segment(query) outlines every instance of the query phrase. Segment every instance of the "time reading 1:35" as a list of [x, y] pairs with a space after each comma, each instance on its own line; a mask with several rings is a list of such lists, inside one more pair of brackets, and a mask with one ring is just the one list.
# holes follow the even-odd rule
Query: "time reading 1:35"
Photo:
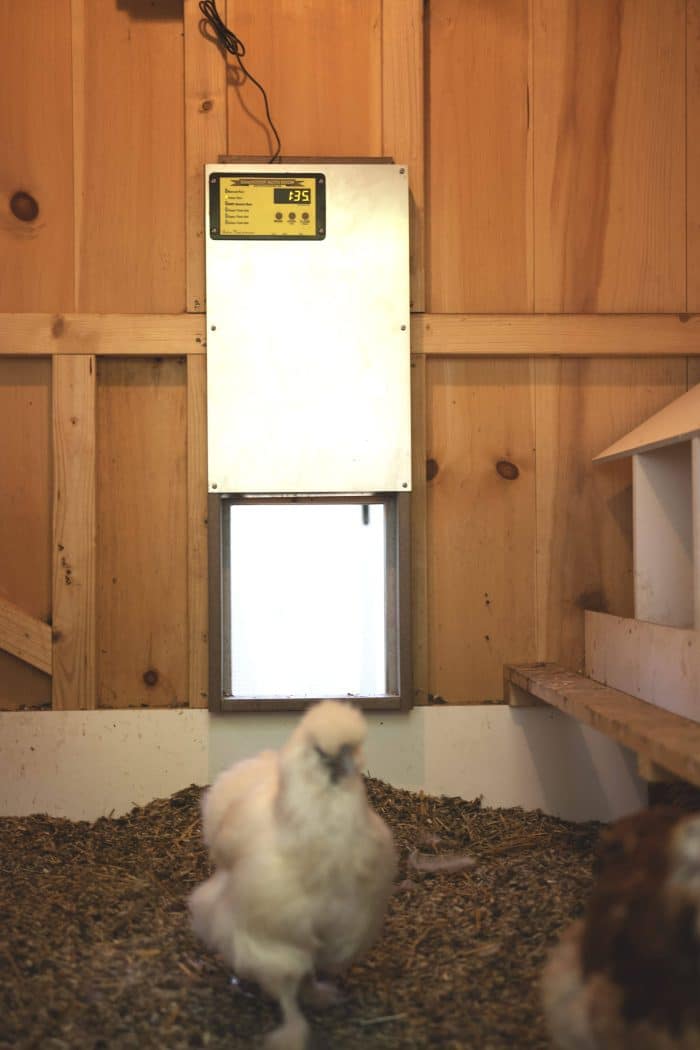
[[274, 204], [288, 204], [292, 203], [299, 204], [311, 204], [311, 188], [294, 188], [284, 187], [284, 188], [274, 188]]

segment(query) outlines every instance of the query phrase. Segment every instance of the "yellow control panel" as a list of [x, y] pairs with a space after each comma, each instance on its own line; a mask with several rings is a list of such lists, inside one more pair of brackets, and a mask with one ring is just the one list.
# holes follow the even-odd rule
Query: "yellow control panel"
[[209, 214], [210, 236], [214, 239], [323, 239], [325, 235], [325, 177], [318, 174], [232, 174], [221, 172], [209, 176]]

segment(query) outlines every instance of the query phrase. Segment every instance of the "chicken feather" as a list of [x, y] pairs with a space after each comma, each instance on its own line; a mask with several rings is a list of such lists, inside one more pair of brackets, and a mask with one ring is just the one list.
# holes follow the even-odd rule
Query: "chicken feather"
[[339, 974], [368, 949], [379, 934], [396, 870], [396, 853], [389, 828], [370, 807], [360, 771], [367, 724], [359, 711], [344, 702], [322, 701], [307, 712], [280, 751], [268, 750], [237, 764], [219, 776], [203, 798], [203, 835], [215, 870], [211, 877], [193, 891], [189, 903], [194, 932], [213, 950], [219, 952], [239, 977], [254, 980], [280, 1003], [284, 1023], [267, 1038], [266, 1046], [280, 1050], [300, 1050], [307, 1045], [308, 1025], [297, 1003], [302, 983], [315, 981], [318, 973]]
[[558, 944], [552, 949], [543, 972], [542, 989], [544, 1011], [554, 1045], [562, 1050], [693, 1050], [700, 1048], [700, 814], [688, 814], [658, 807], [625, 818], [602, 833], [596, 866], [596, 881], [584, 916], [565, 930]]

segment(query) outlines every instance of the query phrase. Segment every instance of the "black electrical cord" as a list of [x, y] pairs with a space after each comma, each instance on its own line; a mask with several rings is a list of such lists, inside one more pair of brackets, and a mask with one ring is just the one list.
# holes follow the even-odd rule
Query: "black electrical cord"
[[205, 19], [211, 26], [220, 45], [235, 58], [244, 76], [258, 88], [263, 97], [267, 119], [276, 141], [276, 147], [270, 159], [271, 164], [279, 158], [281, 150], [281, 140], [271, 116], [268, 99], [265, 89], [248, 70], [242, 60], [246, 52], [245, 46], [242, 41], [233, 31], [228, 28], [221, 18], [217, 9], [215, 0], [200, 0], [199, 7]]

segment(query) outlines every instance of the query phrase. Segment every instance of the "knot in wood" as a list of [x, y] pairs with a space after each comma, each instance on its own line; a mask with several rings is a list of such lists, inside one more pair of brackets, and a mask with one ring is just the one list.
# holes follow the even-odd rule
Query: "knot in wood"
[[512, 481], [518, 478], [520, 472], [518, 467], [512, 462], [505, 460], [499, 460], [496, 465], [496, 469], [499, 475], [506, 480]]
[[155, 669], [150, 669], [143, 673], [143, 678], [144, 683], [148, 686], [152, 687], [156, 685], [158, 681], [158, 673]]
[[10, 209], [13, 215], [19, 220], [23, 222], [30, 222], [35, 220], [39, 213], [39, 207], [35, 198], [25, 191], [16, 191], [10, 199]]

